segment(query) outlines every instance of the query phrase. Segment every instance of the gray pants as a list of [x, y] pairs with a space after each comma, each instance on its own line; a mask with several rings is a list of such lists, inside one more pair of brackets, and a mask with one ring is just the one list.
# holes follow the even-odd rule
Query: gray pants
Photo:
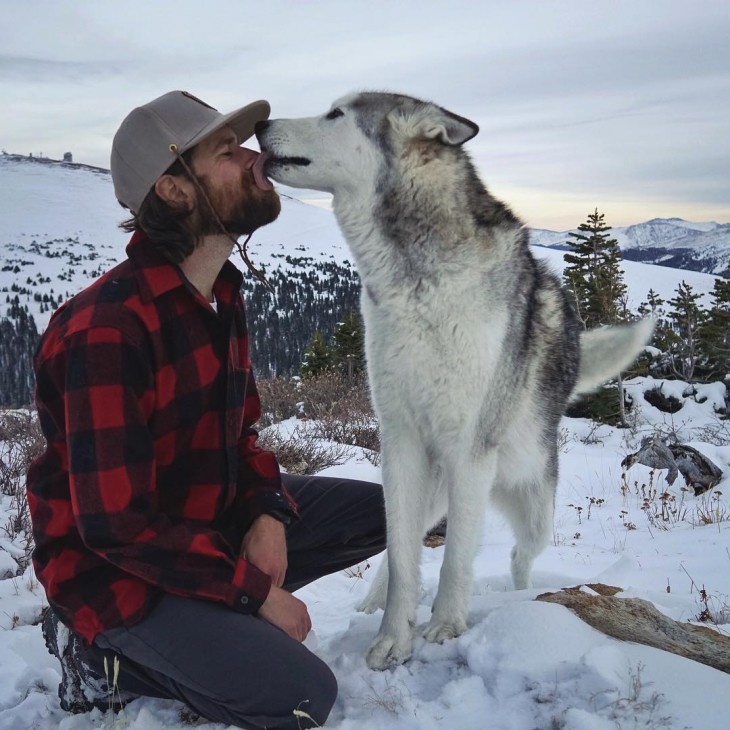
[[[318, 725], [324, 724], [337, 696], [337, 683], [330, 669], [304, 646], [256, 615], [239, 614], [220, 604], [168, 595], [139, 624], [111, 629], [99, 635], [82, 660], [95, 670], [103, 665], [103, 655], [116, 654], [120, 659], [119, 688], [135, 694], [180, 700], [207, 719], [244, 728], [297, 729], [313, 726], [293, 713], [296, 708], [308, 713]], [[351, 480], [285, 475], [285, 483], [299, 506], [301, 519], [287, 528], [288, 564], [285, 588], [293, 591], [324, 575], [344, 569], [385, 549], [385, 523], [382, 490], [379, 485]]]

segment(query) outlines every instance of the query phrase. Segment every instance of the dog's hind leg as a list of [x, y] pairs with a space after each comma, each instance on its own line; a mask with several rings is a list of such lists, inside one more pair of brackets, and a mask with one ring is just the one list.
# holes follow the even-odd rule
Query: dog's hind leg
[[384, 609], [386, 604], [388, 577], [388, 559], [387, 554], [382, 561], [364, 600], [358, 605], [357, 610], [364, 613], [369, 614], [375, 613], [379, 609]]
[[[387, 571], [388, 581], [385, 611], [379, 632], [367, 655], [367, 664], [374, 669], [382, 669], [405, 662], [412, 653], [413, 632], [420, 580], [420, 558], [425, 519], [424, 485], [429, 483], [428, 459], [419, 437], [408, 426], [390, 427], [383, 435], [383, 480], [386, 509], [388, 548], [387, 553], [388, 566]], [[383, 590], [379, 585], [373, 590]], [[378, 575], [376, 583], [382, 578]]]
[[477, 459], [453, 457], [454, 468], [448, 472], [448, 525], [444, 561], [441, 569], [438, 591], [433, 604], [431, 619], [424, 631], [424, 637], [431, 642], [440, 642], [458, 636], [466, 630], [466, 622], [473, 581], [473, 564], [480, 540], [487, 500], [495, 478], [497, 462], [497, 455], [495, 449]]
[[511, 572], [515, 589], [520, 590], [530, 587], [532, 567], [535, 559], [548, 544], [552, 533], [555, 491], [557, 480], [557, 455], [554, 460], [549, 459], [548, 464], [540, 473], [529, 476], [524, 474], [517, 480], [514, 474], [500, 474], [493, 495], [493, 501], [506, 517], [514, 533], [516, 541], [511, 553]]

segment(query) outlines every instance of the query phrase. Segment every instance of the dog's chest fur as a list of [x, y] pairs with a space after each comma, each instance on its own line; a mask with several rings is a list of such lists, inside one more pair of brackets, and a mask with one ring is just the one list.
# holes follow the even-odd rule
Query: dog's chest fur
[[522, 322], [515, 315], [515, 292], [530, 273], [515, 263], [515, 255], [523, 244], [518, 220], [501, 216], [502, 209], [472, 175], [472, 170], [461, 153], [444, 152], [440, 159], [431, 160], [425, 167], [411, 156], [393, 160], [371, 179], [378, 182], [366, 193], [361, 186], [355, 196], [335, 196], [335, 213], [355, 258], [363, 287], [361, 306], [366, 328], [366, 353], [375, 406], [382, 421], [411, 422], [435, 439], [445, 432], [475, 432], [478, 423], [483, 431], [505, 414], [500, 404], [504, 390], [519, 379], [513, 358], [504, 356], [512, 340], [521, 339]]
[[419, 429], [434, 434], [472, 429], [482, 413], [490, 410], [486, 399], [498, 393], [505, 374], [500, 371], [501, 357], [510, 326], [508, 303], [500, 294], [500, 273], [485, 266], [476, 247], [471, 251], [466, 245], [457, 253], [447, 254], [433, 243], [404, 251], [401, 244], [385, 238], [380, 230], [370, 228], [369, 234], [361, 237], [354, 232], [348, 238], [357, 262], [363, 285], [361, 304], [366, 330], [367, 357], [376, 408], [381, 416], [387, 411], [401, 419], [417, 421]]

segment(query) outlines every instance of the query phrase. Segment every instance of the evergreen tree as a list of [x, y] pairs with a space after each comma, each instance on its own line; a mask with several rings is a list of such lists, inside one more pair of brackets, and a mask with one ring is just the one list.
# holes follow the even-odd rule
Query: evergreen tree
[[704, 368], [708, 379], [723, 378], [730, 373], [730, 280], [716, 279], [712, 294], [712, 305], [704, 321], [700, 326], [699, 331], [700, 348], [706, 360]]
[[623, 280], [623, 272], [620, 266], [621, 252], [617, 241], [609, 236], [610, 226], [606, 225], [604, 220], [605, 216], [596, 209], [578, 228], [579, 233], [569, 233], [576, 241], [570, 242], [574, 252], [563, 255], [567, 265], [564, 271], [565, 285], [573, 295], [579, 315], [586, 328], [619, 322], [626, 320], [626, 286]]
[[351, 265], [309, 260], [296, 260], [289, 258], [287, 270], [277, 267], [267, 272], [267, 278], [276, 291], [274, 295], [253, 277], [245, 277], [243, 286], [246, 303], [252, 362], [258, 375], [299, 375], [302, 360], [315, 332], [319, 330], [329, 342], [344, 313], [351, 309], [357, 309], [360, 289], [359, 280]]
[[302, 377], [315, 377], [333, 368], [334, 364], [334, 358], [332, 350], [328, 345], [324, 336], [321, 331], [316, 331], [305, 353], [300, 373]]
[[638, 306], [638, 314], [643, 317], [652, 316], [655, 322], [655, 328], [651, 343], [663, 353], [659, 357], [651, 359], [650, 370], [655, 375], [666, 377], [672, 377], [671, 360], [669, 353], [672, 333], [672, 326], [665, 309], [666, 301], [650, 287], [646, 300]]
[[697, 303], [701, 296], [695, 293], [690, 285], [683, 280], [675, 291], [676, 297], [669, 301], [670, 309], [668, 316], [672, 326], [667, 332], [668, 346], [672, 371], [676, 377], [689, 382], [693, 382], [696, 369], [701, 360], [699, 341], [699, 334], [706, 317], [706, 312]]
[[14, 304], [8, 312], [8, 318], [0, 318], [0, 406], [17, 407], [33, 403], [34, 377], [32, 366], [32, 357], [40, 339], [33, 316], [28, 313], [27, 307]]
[[[621, 266], [621, 251], [617, 241], [609, 236], [610, 226], [606, 225], [604, 214], [595, 209], [578, 228], [578, 233], [568, 233], [575, 241], [569, 242], [574, 252], [565, 254], [564, 284], [573, 296], [576, 308], [585, 328], [592, 328], [607, 324], [613, 324], [630, 319], [627, 307], [627, 288], [624, 282]], [[619, 373], [617, 390], [619, 403], [620, 422], [625, 423], [625, 403], [622, 378]]]
[[645, 316], [650, 315], [657, 318], [664, 312], [662, 308], [665, 303], [665, 300], [651, 288], [647, 294], [647, 301], [641, 303], [638, 308], [638, 312], [640, 316]]
[[334, 336], [334, 357], [335, 361], [345, 375], [350, 378], [364, 369], [364, 324], [358, 314], [353, 310], [349, 310], [341, 321], [337, 323]]

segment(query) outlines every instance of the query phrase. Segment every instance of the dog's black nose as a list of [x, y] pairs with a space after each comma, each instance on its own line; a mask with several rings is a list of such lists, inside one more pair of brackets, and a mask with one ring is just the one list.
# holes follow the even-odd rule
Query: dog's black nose
[[256, 134], [258, 134], [262, 132], [269, 126], [269, 121], [267, 120], [263, 120], [265, 121], [260, 121], [255, 124], [254, 130]]

